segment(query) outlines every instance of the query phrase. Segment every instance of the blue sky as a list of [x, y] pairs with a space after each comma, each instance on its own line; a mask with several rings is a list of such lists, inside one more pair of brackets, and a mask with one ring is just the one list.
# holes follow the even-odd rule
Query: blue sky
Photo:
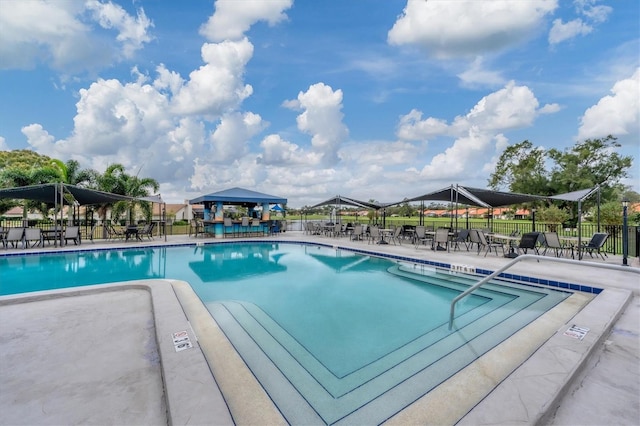
[[0, 0], [0, 150], [29, 149], [63, 160], [74, 159], [101, 172], [111, 163], [123, 163], [130, 173], [158, 179], [164, 200], [176, 202], [235, 186], [287, 197], [291, 207], [311, 205], [337, 194], [368, 200], [396, 201], [454, 184], [484, 188], [499, 156], [506, 146], [528, 139], [539, 147], [565, 149], [582, 140], [614, 134], [623, 146], [618, 152], [635, 157], [631, 178], [623, 182], [640, 191], [637, 157], [640, 152], [640, 6], [638, 1], [472, 0], [331, 0], [119, 1], [70, 1]]

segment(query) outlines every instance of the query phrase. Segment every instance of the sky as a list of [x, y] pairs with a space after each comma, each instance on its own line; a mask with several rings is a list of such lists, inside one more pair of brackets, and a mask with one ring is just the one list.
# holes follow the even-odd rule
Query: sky
[[326, 0], [110, 1], [88, 0], [0, 0], [0, 150], [27, 149], [102, 172], [112, 163], [124, 164], [129, 174], [157, 179], [164, 202], [175, 203], [236, 186], [287, 198], [290, 208], [312, 205], [336, 195], [391, 203], [455, 184], [484, 188], [504, 148], [528, 139], [537, 147], [565, 150], [586, 139], [615, 135], [622, 146], [617, 152], [635, 157], [630, 178], [622, 182], [640, 192], [640, 2], [629, 0]]

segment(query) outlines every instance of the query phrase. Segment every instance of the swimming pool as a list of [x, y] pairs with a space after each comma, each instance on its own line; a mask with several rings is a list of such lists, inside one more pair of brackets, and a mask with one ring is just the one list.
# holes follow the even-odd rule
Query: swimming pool
[[174, 278], [189, 282], [271, 398], [290, 423], [380, 423], [420, 397], [509, 336], [567, 297], [567, 293], [516, 284], [506, 286], [494, 283], [482, 288], [458, 304], [455, 330], [449, 331], [447, 326], [449, 302], [477, 279], [464, 275], [321, 246], [267, 243], [250, 244], [227, 243], [209, 245], [63, 253], [34, 256], [10, 256], [0, 258], [0, 293], [7, 294], [51, 288], [50, 283], [63, 287], [149, 278]]

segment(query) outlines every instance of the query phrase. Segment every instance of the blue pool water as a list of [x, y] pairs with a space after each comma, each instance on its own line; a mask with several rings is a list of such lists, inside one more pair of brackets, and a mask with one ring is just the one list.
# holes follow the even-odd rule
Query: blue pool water
[[[456, 329], [448, 330], [450, 301], [476, 281], [475, 277], [398, 263], [390, 260], [322, 246], [270, 243], [227, 243], [195, 246], [179, 246], [0, 257], [0, 295], [77, 286], [151, 278], [169, 278], [188, 281], [290, 423], [333, 423], [342, 419], [349, 422], [370, 421], [367, 409], [383, 420], [422, 395], [565, 298], [567, 293], [514, 285], [489, 284], [461, 301], [456, 308]], [[390, 398], [390, 389], [406, 388], [401, 398]], [[301, 405], [310, 407], [307, 414], [301, 415]], [[287, 389], [292, 385], [297, 389], [294, 396]], [[470, 341], [474, 342], [473, 351], [467, 348]]]

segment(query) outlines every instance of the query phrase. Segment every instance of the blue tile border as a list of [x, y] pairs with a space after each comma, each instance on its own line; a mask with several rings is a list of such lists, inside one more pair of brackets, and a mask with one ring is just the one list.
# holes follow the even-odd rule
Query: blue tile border
[[[275, 239], [261, 239], [259, 240], [234, 240], [212, 241], [208, 242], [200, 241], [185, 243], [157, 244], [140, 246], [134, 245], [123, 247], [103, 247], [99, 248], [66, 250], [56, 252], [50, 251], [34, 251], [15, 253], [0, 253], [0, 258], [4, 257], [50, 255], [65, 253], [74, 253], [90, 251], [104, 251], [138, 249], [153, 249], [165, 247], [192, 247], [201, 245], [226, 244], [235, 244], [252, 242], [276, 244], [299, 244], [332, 248], [399, 261], [403, 261], [426, 265], [451, 270], [452, 264], [382, 253], [368, 250], [341, 246], [319, 242], [301, 241], [290, 240], [286, 241]], [[599, 294], [604, 289], [585, 285], [507, 273], [501, 273], [496, 278], [515, 281], [521, 284], [551, 287], [558, 289], [577, 291], [594, 294]], [[491, 275], [494, 271], [480, 268], [476, 268], [476, 275]]]

